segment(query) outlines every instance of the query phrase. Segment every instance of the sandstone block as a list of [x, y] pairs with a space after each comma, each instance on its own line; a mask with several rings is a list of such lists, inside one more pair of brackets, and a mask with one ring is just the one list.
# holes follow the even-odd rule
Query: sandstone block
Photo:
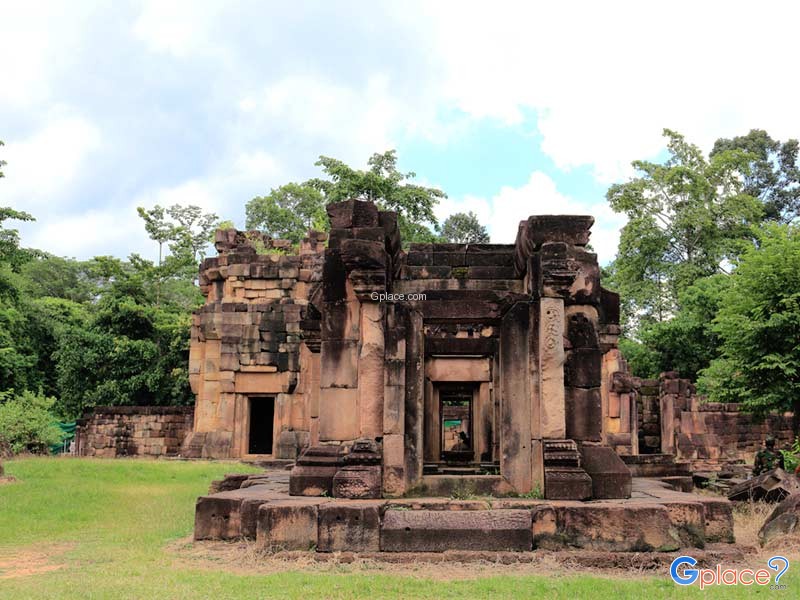
[[641, 551], [675, 551], [681, 546], [680, 536], [670, 519], [669, 513], [665, 507], [648, 503], [619, 505], [609, 504], [566, 504], [556, 503], [553, 507], [556, 513], [556, 534], [542, 534], [534, 542], [536, 547], [551, 549], [570, 548], [618, 552]]
[[257, 525], [257, 543], [258, 547], [272, 551], [285, 550], [312, 550], [317, 546], [318, 536], [318, 505], [326, 500], [321, 499], [313, 502], [304, 502], [296, 500], [275, 501], [261, 505], [258, 512]]
[[410, 511], [386, 510], [381, 530], [381, 550], [388, 552], [439, 552], [451, 550], [527, 551], [532, 548], [531, 511], [510, 509], [506, 510], [481, 510], [447, 511], [414, 510]]
[[324, 552], [349, 551], [354, 552], [376, 552], [380, 550], [380, 520], [379, 509], [382, 503], [378, 502], [371, 503], [367, 501], [333, 501], [319, 507], [319, 530], [317, 551]]
[[322, 388], [320, 392], [319, 411], [320, 441], [341, 441], [358, 439], [360, 430], [360, 422], [358, 410], [358, 389]]
[[376, 499], [381, 497], [382, 482], [381, 475], [381, 467], [376, 465], [354, 465], [341, 467], [333, 477], [333, 496], [337, 498], [364, 499]]

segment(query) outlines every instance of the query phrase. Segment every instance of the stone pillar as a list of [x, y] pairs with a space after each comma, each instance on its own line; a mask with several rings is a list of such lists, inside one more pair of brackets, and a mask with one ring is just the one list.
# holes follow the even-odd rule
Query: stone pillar
[[326, 252], [325, 267], [324, 305], [321, 334], [321, 360], [319, 414], [319, 441], [351, 441], [359, 438], [361, 423], [358, 407], [358, 377], [360, 318], [360, 304], [352, 290], [352, 285], [347, 278], [338, 250], [328, 248]]
[[501, 326], [500, 355], [502, 394], [499, 434], [500, 438], [500, 469], [503, 476], [514, 488], [518, 493], [526, 493], [532, 490], [531, 435], [531, 400], [528, 358], [530, 315], [530, 305], [526, 302], [518, 302], [504, 315]]
[[360, 345], [358, 365], [358, 404], [360, 416], [360, 429], [362, 438], [377, 439], [384, 435], [384, 305], [377, 302], [362, 302], [360, 308], [361, 317], [360, 326]]
[[406, 477], [405, 452], [405, 440], [406, 348], [404, 314], [400, 307], [392, 304], [388, 306], [386, 312], [385, 367], [383, 371], [383, 390], [382, 394], [383, 406], [383, 491], [386, 496], [400, 496], [405, 490]]
[[541, 298], [539, 316], [539, 365], [541, 405], [541, 433], [543, 438], [562, 439], [566, 437], [564, 375], [564, 360], [565, 356], [563, 343], [564, 327], [564, 304], [562, 298]]

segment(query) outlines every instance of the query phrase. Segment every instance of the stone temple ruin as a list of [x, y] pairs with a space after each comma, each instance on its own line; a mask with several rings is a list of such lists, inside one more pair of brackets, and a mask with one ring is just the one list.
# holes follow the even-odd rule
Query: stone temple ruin
[[196, 538], [258, 537], [267, 546], [297, 549], [379, 551], [464, 549], [523, 550], [550, 544], [621, 550], [671, 548], [717, 540], [732, 541], [731, 512], [727, 501], [688, 495], [659, 482], [637, 483], [623, 457], [639, 470], [638, 390], [618, 349], [619, 296], [602, 288], [596, 255], [586, 249], [593, 217], [536, 215], [520, 223], [515, 244], [402, 244], [394, 212], [379, 211], [373, 203], [353, 200], [328, 205], [331, 234], [310, 232], [295, 255], [286, 252], [289, 243], [231, 229], [217, 232], [217, 255], [201, 264], [200, 285], [208, 301], [194, 316], [190, 357], [191, 386], [197, 397], [193, 431], [182, 445], [184, 456], [295, 460], [290, 476], [243, 479], [197, 501]]

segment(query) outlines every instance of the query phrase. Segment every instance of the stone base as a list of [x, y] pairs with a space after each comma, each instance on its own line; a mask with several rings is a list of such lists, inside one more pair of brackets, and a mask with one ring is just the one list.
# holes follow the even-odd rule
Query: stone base
[[578, 549], [607, 552], [669, 552], [682, 548], [701, 548], [709, 542], [733, 543], [732, 505], [728, 500], [678, 492], [656, 479], [633, 479], [631, 498], [585, 502], [544, 500], [512, 497], [484, 497], [468, 500], [456, 500], [444, 497], [427, 497], [384, 500], [356, 500], [319, 497], [292, 497], [287, 494], [287, 487], [267, 484], [202, 497], [196, 502], [195, 539], [236, 539], [257, 537], [260, 547], [270, 550], [315, 550], [319, 552], [386, 552], [527, 551], [538, 548], [553, 550]]
[[611, 448], [603, 446], [591, 446], [585, 445], [580, 448], [581, 458], [581, 466], [591, 478], [592, 486], [591, 498], [599, 499], [629, 498], [631, 494], [631, 474], [629, 469], [616, 453]]
[[289, 482], [289, 495], [306, 496], [333, 496], [333, 478], [341, 466], [341, 458], [342, 448], [338, 446], [317, 446], [308, 448], [298, 459], [296, 465], [291, 472]]
[[563, 469], [548, 469], [545, 473], [545, 497], [549, 500], [585, 500], [592, 498], [592, 481], [590, 477], [586, 472], [579, 468], [565, 468]]
[[338, 470], [333, 478], [333, 496], [337, 498], [366, 499], [377, 499], [381, 497], [382, 485], [382, 470], [380, 466], [345, 466]]

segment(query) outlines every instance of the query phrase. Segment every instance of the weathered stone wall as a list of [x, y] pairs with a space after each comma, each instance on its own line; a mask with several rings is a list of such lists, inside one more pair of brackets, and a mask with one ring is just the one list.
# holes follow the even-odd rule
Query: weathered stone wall
[[86, 413], [77, 423], [75, 454], [81, 456], [107, 457], [136, 456], [146, 456], [155, 457], [175, 455], [179, 453], [182, 442], [192, 428], [194, 407], [148, 406], [118, 406], [114, 407], [96, 407]]
[[707, 471], [719, 470], [729, 463], [744, 462], [752, 465], [756, 453], [768, 435], [775, 437], [778, 448], [789, 448], [793, 439], [793, 413], [772, 414], [760, 419], [742, 410], [738, 403], [709, 403], [697, 393], [694, 386], [689, 380], [679, 378], [675, 372], [666, 372], [657, 380], [634, 380], [638, 395], [640, 450], [643, 454], [673, 454], [679, 462], [688, 462], [693, 470]]
[[312, 231], [300, 244], [299, 252], [293, 255], [289, 241], [272, 239], [257, 232], [244, 232], [228, 229], [217, 231], [215, 246], [220, 256], [205, 259], [200, 268], [200, 287], [208, 300], [193, 316], [189, 364], [190, 383], [197, 399], [193, 434], [187, 438], [183, 452], [186, 456], [218, 458], [241, 456], [248, 453], [249, 405], [251, 398], [269, 396], [274, 403], [273, 446], [271, 454], [283, 458], [294, 458], [301, 447], [308, 446], [311, 427], [309, 410], [314, 380], [319, 380], [319, 360], [312, 355], [319, 352], [320, 314], [308, 301], [320, 288], [322, 254], [327, 234]]

